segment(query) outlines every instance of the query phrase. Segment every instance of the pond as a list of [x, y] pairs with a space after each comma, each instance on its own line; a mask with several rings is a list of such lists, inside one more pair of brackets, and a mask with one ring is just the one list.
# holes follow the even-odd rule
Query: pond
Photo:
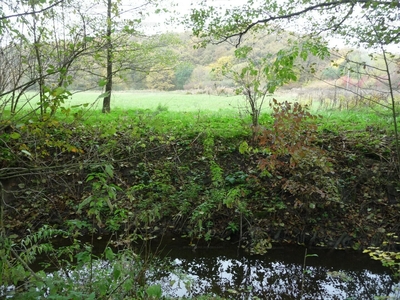
[[[305, 247], [290, 245], [275, 245], [265, 255], [252, 255], [243, 249], [237, 247], [235, 243], [223, 243], [194, 247], [190, 245], [187, 239], [169, 237], [159, 241], [153, 240], [137, 247], [135, 253], [140, 253], [143, 259], [156, 264], [156, 268], [146, 272], [146, 282], [150, 285], [161, 285], [162, 295], [167, 298], [190, 298], [203, 295], [207, 295], [206, 299], [218, 296], [228, 299], [383, 299], [400, 299], [400, 287], [392, 277], [389, 269], [383, 267], [380, 262], [370, 259], [368, 255], [351, 250], [327, 250], [315, 248], [307, 249], [307, 257]], [[109, 269], [109, 263], [98, 260], [95, 267], [100, 272]], [[94, 249], [100, 253], [107, 243], [106, 239], [96, 241]], [[87, 271], [83, 271], [79, 278], [84, 278]]]
[[204, 294], [215, 295], [231, 299], [374, 299], [374, 296], [389, 296], [393, 299], [400, 299], [400, 293], [396, 284], [392, 279], [389, 269], [382, 267], [381, 263], [370, 259], [368, 255], [348, 250], [332, 250], [308, 249], [309, 255], [306, 259], [306, 269], [303, 273], [305, 247], [296, 246], [274, 247], [264, 255], [251, 255], [233, 245], [226, 245], [207, 247], [200, 247], [194, 250], [188, 245], [188, 241], [176, 241], [165, 245], [164, 251], [171, 260], [172, 265], [181, 270], [183, 277], [172, 273], [161, 275], [156, 282], [162, 285], [163, 295], [171, 297], [191, 297]]

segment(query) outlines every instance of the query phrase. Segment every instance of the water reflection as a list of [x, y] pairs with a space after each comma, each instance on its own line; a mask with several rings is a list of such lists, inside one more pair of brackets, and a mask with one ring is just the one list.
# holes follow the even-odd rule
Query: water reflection
[[382, 267], [379, 262], [372, 261], [368, 256], [353, 252], [310, 250], [310, 253], [318, 254], [318, 257], [307, 257], [307, 272], [303, 275], [304, 248], [294, 247], [270, 250], [265, 256], [251, 256], [243, 252], [239, 252], [233, 247], [221, 249], [201, 249], [194, 252], [190, 248], [174, 247], [168, 247], [168, 253], [174, 269], [180, 269], [181, 272], [164, 274], [155, 280], [163, 285], [163, 295], [171, 297], [189, 297], [206, 294], [221, 296], [232, 299], [252, 299], [256, 298], [265, 299], [374, 299], [374, 296], [390, 296], [394, 299], [400, 299], [400, 294], [397, 290], [388, 270]]
[[[303, 271], [305, 248], [289, 246], [280, 248], [276, 246], [263, 256], [257, 256], [251, 255], [231, 244], [224, 244], [208, 248], [197, 248], [195, 252], [188, 244], [188, 240], [174, 240], [170, 237], [169, 241], [154, 241], [138, 246], [135, 252], [150, 258], [150, 266], [154, 264], [158, 266], [158, 270], [149, 269], [144, 277], [147, 284], [158, 283], [162, 285], [163, 296], [171, 298], [193, 297], [203, 295], [212, 295], [232, 299], [377, 299], [400, 299], [399, 286], [395, 284], [388, 269], [381, 266], [380, 262], [371, 260], [368, 255], [353, 251], [338, 251], [314, 249], [307, 250], [309, 254], [316, 254], [316, 257], [307, 257], [306, 264], [306, 272]], [[74, 272], [67, 270], [58, 270], [60, 278], [67, 272], [69, 278], [73, 278], [74, 284], [81, 284], [93, 279], [93, 274], [110, 276], [113, 263], [99, 260], [93, 264], [93, 273], [91, 269], [85, 267]], [[138, 269], [137, 262], [129, 257], [126, 261], [126, 266]], [[101, 253], [106, 246], [99, 241], [95, 248]], [[0, 299], [4, 296], [8, 287], [0, 287]], [[379, 295], [383, 298], [374, 298]]]

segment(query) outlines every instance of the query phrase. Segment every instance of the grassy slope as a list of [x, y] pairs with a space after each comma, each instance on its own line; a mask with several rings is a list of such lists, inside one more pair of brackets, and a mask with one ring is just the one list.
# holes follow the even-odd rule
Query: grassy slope
[[[67, 150], [53, 146], [48, 147], [47, 154], [42, 148], [35, 164], [52, 165], [88, 161], [108, 163], [114, 167], [115, 177], [109, 182], [121, 187], [114, 204], [120, 208], [135, 212], [129, 222], [143, 224], [144, 220], [152, 219], [150, 228], [172, 226], [177, 230], [192, 237], [223, 236], [238, 233], [239, 220], [238, 205], [246, 204], [246, 219], [244, 233], [248, 239], [274, 238], [302, 242], [313, 237], [313, 242], [330, 245], [363, 246], [382, 240], [382, 236], [375, 237], [376, 230], [390, 232], [395, 229], [393, 220], [396, 216], [391, 206], [393, 200], [386, 195], [386, 185], [392, 185], [393, 168], [390, 163], [390, 117], [365, 110], [343, 111], [318, 111], [326, 117], [318, 121], [321, 130], [318, 144], [328, 152], [335, 165], [335, 171], [330, 178], [340, 190], [342, 200], [347, 202], [339, 204], [316, 198], [298, 199], [281, 190], [280, 177], [289, 175], [282, 173], [269, 178], [260, 175], [257, 164], [263, 153], [243, 155], [238, 152], [240, 143], [251, 136], [248, 117], [241, 118], [236, 109], [229, 109], [231, 98], [202, 95], [183, 95], [175, 93], [139, 93], [129, 94], [121, 93], [121, 100], [113, 99], [113, 109], [110, 115], [100, 114], [98, 109], [84, 114], [86, 128], [74, 123], [64, 126], [72, 131], [62, 135], [61, 124], [53, 124], [46, 136], [46, 141], [51, 137], [81, 148], [83, 152], [78, 156], [75, 150]], [[52, 213], [47, 212], [41, 222], [53, 222], [55, 217], [64, 219], [84, 216], [75, 212], [77, 206], [91, 191], [91, 182], [84, 182], [88, 172], [101, 172], [100, 168], [88, 167], [82, 170], [70, 171], [69, 175], [57, 174], [58, 187], [49, 186], [49, 197], [21, 204], [29, 214], [14, 216], [11, 210], [8, 221], [11, 228], [35, 223], [37, 214], [32, 214], [32, 210], [41, 205], [36, 201], [45, 201], [42, 206], [49, 208]], [[35, 140], [29, 130], [28, 137], [36, 143], [29, 145], [21, 144], [16, 146], [34, 154], [39, 137]], [[127, 103], [132, 97], [142, 100], [142, 107], [129, 108]], [[271, 127], [272, 119], [265, 113], [260, 120], [267, 127]], [[73, 103], [95, 98], [86, 92], [83, 98]], [[257, 179], [246, 183], [241, 179], [253, 177]], [[101, 216], [111, 218], [110, 212], [103, 211]], [[226, 202], [232, 195], [239, 191], [238, 197]], [[25, 218], [25, 221], [15, 222], [17, 218]]]

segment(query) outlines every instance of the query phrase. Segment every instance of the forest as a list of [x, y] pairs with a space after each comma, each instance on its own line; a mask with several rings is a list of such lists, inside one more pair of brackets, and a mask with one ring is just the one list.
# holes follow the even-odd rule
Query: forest
[[[400, 148], [398, 128], [400, 101], [399, 7], [396, 1], [348, 0], [335, 2], [295, 0], [256, 3], [250, 0], [226, 8], [217, 1], [212, 5], [202, 0], [185, 15], [179, 17], [167, 2], [151, 0], [133, 4], [111, 0], [85, 1], [67, 0], [15, 1], [1, 0], [0, 17], [0, 299], [170, 299], [151, 274], [160, 262], [146, 252], [138, 254], [135, 245], [171, 236], [183, 238], [193, 250], [224, 242], [257, 257], [278, 246], [288, 245], [357, 251], [379, 261], [391, 271], [393, 280], [397, 282], [400, 275], [399, 209], [400, 205]], [[163, 19], [172, 15], [168, 23], [185, 28], [179, 31], [150, 29], [144, 20], [150, 17]], [[295, 294], [298, 299], [306, 299], [303, 276]], [[194, 295], [195, 299], [225, 299], [215, 295]], [[344, 41], [340, 47], [333, 45], [334, 37]], [[170, 108], [171, 103], [178, 103], [180, 109]]]

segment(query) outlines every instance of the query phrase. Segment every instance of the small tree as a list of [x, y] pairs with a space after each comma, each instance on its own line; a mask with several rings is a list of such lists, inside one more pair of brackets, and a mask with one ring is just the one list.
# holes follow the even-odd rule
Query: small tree
[[[240, 64], [235, 67], [230, 64], [225, 64], [221, 70], [222, 74], [231, 79], [232, 79], [237, 87], [235, 91], [237, 95], [244, 95], [245, 99], [246, 107], [245, 106], [246, 113], [250, 115], [252, 120], [252, 127], [255, 134], [258, 130], [257, 129], [259, 125], [259, 118], [264, 101], [266, 97], [269, 93], [266, 75], [263, 71], [264, 66], [263, 62], [257, 63], [251, 59], [246, 59], [246, 62]], [[240, 52], [245, 49], [241, 49], [235, 53], [240, 57]]]
[[236, 58], [244, 63], [238, 65], [237, 69], [226, 63], [222, 69], [222, 73], [226, 76], [230, 77], [238, 86], [236, 93], [245, 95], [248, 111], [251, 115], [253, 128], [257, 135], [259, 124], [259, 117], [266, 97], [273, 94], [278, 88], [291, 81], [297, 81], [299, 73], [296, 67], [296, 61], [299, 59], [306, 61], [309, 52], [324, 59], [327, 54], [328, 50], [324, 44], [320, 44], [317, 51], [309, 47], [314, 44], [307, 40], [300, 42], [294, 42], [286, 49], [281, 49], [276, 55], [270, 54], [260, 59], [253, 59], [250, 55], [252, 48], [248, 46], [243, 46], [235, 51]]

